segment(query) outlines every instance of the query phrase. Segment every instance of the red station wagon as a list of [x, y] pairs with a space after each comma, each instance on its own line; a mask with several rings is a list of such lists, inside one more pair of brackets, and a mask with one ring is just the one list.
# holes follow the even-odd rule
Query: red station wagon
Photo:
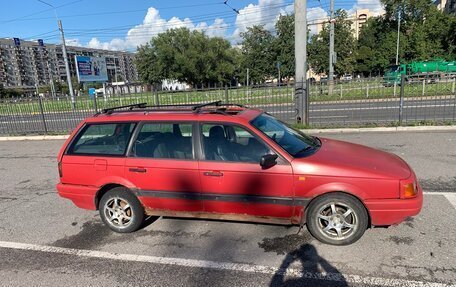
[[423, 195], [415, 174], [408, 164], [396, 155], [352, 143], [310, 136], [290, 127], [263, 111], [238, 105], [216, 102], [194, 106], [172, 106], [148, 107], [144, 104], [107, 109], [81, 122], [63, 146], [58, 156], [60, 181], [57, 187], [60, 196], [70, 199], [80, 208], [98, 210], [104, 223], [116, 232], [133, 232], [141, 227], [146, 215], [192, 217], [299, 225], [306, 225], [311, 234], [322, 242], [335, 245], [345, 245], [357, 241], [369, 226], [385, 226], [399, 223], [408, 217], [418, 214], [422, 208]]

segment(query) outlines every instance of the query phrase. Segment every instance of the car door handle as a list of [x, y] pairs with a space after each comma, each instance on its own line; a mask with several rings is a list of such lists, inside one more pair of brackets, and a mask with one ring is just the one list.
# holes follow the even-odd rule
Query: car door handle
[[206, 176], [219, 177], [223, 176], [223, 173], [219, 171], [213, 171], [209, 172], [204, 172], [203, 174]]
[[147, 169], [143, 168], [129, 168], [130, 173], [131, 172], [142, 173], [146, 173], [147, 171]]

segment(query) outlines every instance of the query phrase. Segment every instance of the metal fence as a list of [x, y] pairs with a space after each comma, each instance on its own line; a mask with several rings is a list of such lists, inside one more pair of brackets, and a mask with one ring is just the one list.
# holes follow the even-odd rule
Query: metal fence
[[[336, 81], [332, 84], [321, 82], [308, 82], [309, 108], [309, 126], [314, 127], [337, 127], [391, 125], [407, 125], [424, 122], [437, 124], [455, 122], [456, 118], [456, 77], [452, 75], [436, 80], [403, 78], [401, 83], [394, 85], [388, 85], [380, 78], [357, 79], [350, 81]], [[253, 107], [260, 108], [289, 123], [296, 123], [301, 107], [296, 98], [294, 85], [271, 85], [240, 87], [221, 87], [201, 90], [148, 92], [137, 94], [124, 94], [96, 97], [78, 96], [74, 106], [69, 97], [47, 98], [40, 97], [4, 99], [0, 100], [0, 133], [5, 135], [69, 133], [81, 120], [104, 108], [145, 102], [151, 105], [188, 104], [221, 100], [225, 102], [244, 104]]]

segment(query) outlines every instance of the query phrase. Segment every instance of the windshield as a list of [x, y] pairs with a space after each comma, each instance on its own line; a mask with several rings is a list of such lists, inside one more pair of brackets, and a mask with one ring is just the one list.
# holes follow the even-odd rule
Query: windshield
[[266, 114], [262, 114], [253, 120], [251, 124], [266, 135], [273, 140], [294, 157], [304, 157], [315, 152], [321, 145], [320, 141], [315, 137], [308, 136], [300, 131], [290, 127], [284, 123], [271, 116]]
[[398, 71], [400, 66], [398, 65], [391, 65], [388, 70], [388, 72], [394, 72]]

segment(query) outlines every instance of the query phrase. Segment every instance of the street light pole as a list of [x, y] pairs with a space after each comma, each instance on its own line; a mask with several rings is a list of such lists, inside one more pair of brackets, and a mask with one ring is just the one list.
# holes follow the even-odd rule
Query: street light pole
[[75, 98], [72, 84], [71, 80], [71, 76], [66, 47], [65, 39], [64, 34], [62, 23], [60, 19], [58, 19], [56, 9], [53, 5], [46, 2], [42, 0], [36, 0], [44, 4], [53, 8], [54, 9], [54, 13], [57, 21], [59, 30], [61, 33], [62, 45], [62, 49], [65, 65], [67, 80], [67, 82], [70, 94], [72, 104], [73, 108], [74, 109], [76, 105], [75, 100]]
[[61, 33], [62, 45], [62, 49], [65, 65], [66, 70], [67, 80], [68, 85], [72, 104], [74, 110], [75, 107], [75, 98], [72, 84], [68, 58], [66, 48], [65, 39], [62, 24], [61, 20], [58, 20], [58, 23], [59, 29]]
[[295, 23], [294, 27], [295, 31], [295, 100], [297, 115], [296, 119], [298, 123], [302, 123], [308, 126], [309, 120], [308, 109], [307, 76], [307, 0], [295, 0], [294, 4], [295, 16]]
[[281, 69], [281, 63], [279, 62], [277, 63], [278, 73], [278, 84], [279, 88], [281, 84], [281, 72], [280, 67]]
[[[401, 16], [401, 10], [399, 10], [398, 13], [398, 21], [397, 38], [396, 56], [396, 60], [395, 62], [397, 71], [399, 70], [397, 66], [398, 66], [399, 62], [399, 52], [400, 38], [400, 34]], [[396, 96], [397, 76], [396, 79], [394, 81], [394, 87], [393, 91], [394, 97]]]
[[399, 50], [400, 38], [400, 34], [401, 18], [401, 10], [399, 10], [398, 13], [398, 24], [397, 37], [397, 41], [396, 58], [396, 65], [398, 65], [399, 61]]
[[334, 48], [334, 36], [335, 38], [334, 31], [335, 28], [334, 23], [335, 19], [334, 18], [334, 0], [330, 0], [330, 24], [329, 41], [330, 39], [329, 48], [329, 64], [328, 85], [328, 92], [330, 95], [333, 93], [334, 79], [334, 61], [335, 57]]

